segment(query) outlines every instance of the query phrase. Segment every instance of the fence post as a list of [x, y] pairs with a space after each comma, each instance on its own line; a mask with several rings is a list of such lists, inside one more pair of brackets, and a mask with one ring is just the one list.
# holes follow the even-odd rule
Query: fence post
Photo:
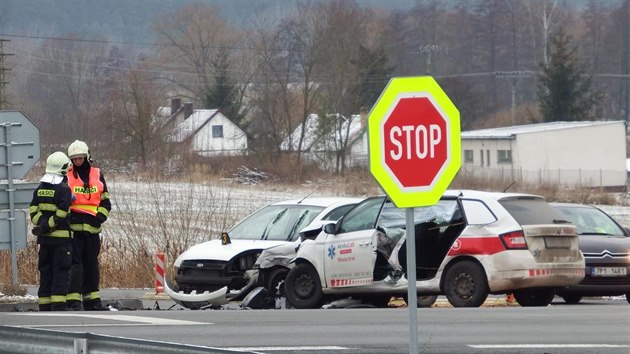
[[155, 255], [155, 286], [156, 294], [160, 294], [164, 292], [165, 270], [165, 254], [161, 251], [157, 251]]

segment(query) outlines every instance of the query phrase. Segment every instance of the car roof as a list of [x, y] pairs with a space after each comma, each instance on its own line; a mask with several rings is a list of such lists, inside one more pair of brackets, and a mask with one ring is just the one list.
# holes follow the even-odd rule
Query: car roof
[[351, 197], [340, 197], [335, 196], [331, 197], [306, 197], [299, 199], [293, 199], [276, 202], [270, 205], [307, 205], [324, 207], [324, 208], [335, 205], [350, 204], [357, 203], [363, 200], [365, 198]]
[[445, 191], [444, 196], [457, 197], [457, 196], [473, 198], [490, 198], [496, 200], [500, 200], [514, 198], [521, 198], [523, 197], [544, 199], [544, 197], [539, 195], [523, 193], [501, 192], [495, 192], [475, 190], [461, 189], [463, 190], [449, 190]]

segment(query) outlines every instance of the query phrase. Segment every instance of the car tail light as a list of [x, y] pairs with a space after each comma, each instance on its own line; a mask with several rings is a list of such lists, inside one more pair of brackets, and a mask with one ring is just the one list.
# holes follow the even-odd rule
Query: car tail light
[[515, 231], [499, 235], [500, 238], [503, 244], [506, 249], [527, 249], [527, 244], [524, 233], [521, 231]]

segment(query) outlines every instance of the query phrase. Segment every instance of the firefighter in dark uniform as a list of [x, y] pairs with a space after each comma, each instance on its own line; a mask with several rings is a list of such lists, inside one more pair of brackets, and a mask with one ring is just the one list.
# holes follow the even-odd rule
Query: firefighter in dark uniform
[[100, 235], [102, 223], [107, 220], [111, 206], [107, 186], [101, 170], [91, 165], [92, 161], [89, 149], [85, 142], [77, 140], [68, 147], [68, 155], [72, 163], [67, 175], [67, 181], [74, 198], [71, 205], [71, 228], [73, 232], [73, 256], [70, 274], [70, 287], [68, 295], [68, 307], [73, 310], [81, 310], [92, 311], [107, 310], [102, 304], [101, 297], [99, 292], [100, 274], [98, 257], [100, 252], [101, 244]]
[[46, 164], [46, 171], [33, 195], [29, 208], [30, 218], [34, 225], [32, 232], [37, 238], [39, 246], [39, 253], [38, 266], [40, 278], [40, 285], [38, 291], [39, 311], [66, 311], [66, 296], [68, 291], [69, 281], [68, 276], [71, 265], [71, 253], [72, 247], [69, 217], [69, 211], [72, 195], [68, 186], [63, 180], [68, 170], [71, 160], [62, 152], [55, 152], [48, 157]]

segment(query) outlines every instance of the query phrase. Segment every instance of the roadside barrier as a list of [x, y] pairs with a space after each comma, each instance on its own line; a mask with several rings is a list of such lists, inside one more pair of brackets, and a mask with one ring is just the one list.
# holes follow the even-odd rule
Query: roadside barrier
[[163, 251], [158, 251], [155, 255], [155, 286], [156, 294], [160, 294], [164, 292], [165, 267], [165, 255]]
[[24, 328], [0, 325], [0, 348], [2, 353], [24, 354], [37, 353], [70, 353], [74, 354], [135, 353], [169, 354], [182, 353], [192, 354], [213, 353], [220, 354], [237, 353], [256, 353], [251, 351], [242, 351], [211, 347], [165, 342], [120, 337], [82, 332], [65, 332], [42, 329]]

